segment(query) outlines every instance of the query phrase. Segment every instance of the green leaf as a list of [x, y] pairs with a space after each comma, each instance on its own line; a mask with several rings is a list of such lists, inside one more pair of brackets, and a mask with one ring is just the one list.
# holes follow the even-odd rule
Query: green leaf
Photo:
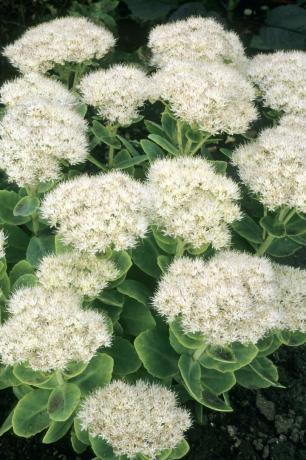
[[0, 190], [0, 220], [4, 223], [15, 225], [20, 225], [30, 221], [30, 217], [26, 216], [14, 216], [13, 211], [20, 199], [20, 196], [16, 192], [5, 190]]
[[79, 441], [86, 445], [90, 445], [89, 436], [87, 431], [83, 430], [82, 431], [80, 419], [77, 417], [75, 417], [74, 422], [74, 430], [77, 437]]
[[112, 343], [112, 347], [108, 349], [108, 353], [114, 360], [114, 374], [124, 376], [137, 371], [141, 365], [141, 361], [140, 361], [133, 345], [127, 340], [123, 338], [119, 337], [115, 337]]
[[306, 334], [298, 331], [280, 331], [282, 332], [278, 333], [278, 338], [279, 338], [281, 342], [288, 346], [299, 346], [305, 343], [306, 341]]
[[202, 404], [207, 407], [213, 410], [221, 412], [232, 412], [233, 410], [232, 408], [227, 402], [208, 390], [204, 390], [203, 393], [202, 397], [203, 401]]
[[47, 255], [55, 252], [54, 236], [41, 236], [39, 237], [33, 236], [30, 241], [26, 253], [26, 259], [32, 266], [36, 268], [39, 264], [42, 258]]
[[252, 361], [256, 356], [258, 352], [258, 348], [254, 345], [243, 345], [238, 342], [234, 342], [236, 343], [231, 344], [230, 348], [234, 356], [235, 362], [226, 361], [222, 361], [218, 359], [213, 358], [211, 353], [204, 353], [199, 360], [200, 364], [204, 367], [209, 369], [213, 369], [217, 370], [221, 372], [232, 372], [246, 365]]
[[164, 151], [157, 145], [149, 140], [145, 139], [144, 139], [140, 141], [140, 144], [143, 150], [146, 154], [149, 159], [150, 162], [152, 162], [159, 158], [162, 158], [164, 155]]
[[12, 285], [16, 282], [18, 278], [24, 275], [29, 274], [34, 274], [34, 269], [31, 264], [27, 261], [26, 260], [22, 260], [15, 264], [10, 272], [9, 276], [11, 284]]
[[12, 410], [8, 416], [6, 418], [0, 428], [0, 437], [12, 428], [12, 421], [14, 410]]
[[45, 383], [50, 378], [50, 374], [45, 373], [40, 371], [35, 371], [28, 367], [23, 364], [19, 364], [14, 366], [13, 371], [14, 374], [17, 379], [21, 382], [25, 384], [35, 386], [39, 384]]
[[191, 396], [197, 401], [201, 404], [203, 404], [202, 395], [202, 391], [203, 391], [202, 387], [201, 378], [201, 367], [198, 361], [194, 361], [192, 357], [188, 355], [184, 354], [180, 358], [178, 364], [179, 369], [183, 380], [186, 387]]
[[40, 204], [40, 202], [38, 198], [27, 196], [25, 196], [18, 201], [13, 210], [14, 217], [15, 216], [30, 216], [39, 208]]
[[164, 251], [169, 254], [175, 254], [176, 252], [177, 244], [177, 240], [169, 236], [162, 233], [158, 228], [154, 227], [152, 227], [152, 231], [154, 236], [154, 238], [158, 246]]
[[148, 137], [149, 139], [153, 141], [163, 149], [167, 152], [175, 156], [177, 156], [179, 153], [178, 149], [171, 143], [168, 140], [161, 136], [156, 134], [150, 134]]
[[134, 156], [138, 156], [139, 154], [138, 150], [135, 148], [133, 144], [123, 137], [117, 134], [117, 137], [126, 148], [130, 154], [134, 157]]
[[14, 433], [18, 436], [28, 438], [39, 433], [49, 426], [50, 419], [47, 410], [47, 406], [50, 393], [48, 390], [37, 389], [26, 394], [17, 404], [14, 411], [12, 422]]
[[168, 337], [164, 332], [155, 328], [141, 333], [134, 341], [134, 345], [138, 355], [147, 371], [152, 375], [161, 379], [173, 376], [177, 373], [178, 369], [177, 367], [178, 357], [170, 345]]
[[169, 256], [159, 255], [157, 258], [157, 264], [162, 272], [163, 273], [165, 273], [167, 270], [172, 260]]
[[177, 460], [182, 458], [189, 452], [190, 448], [188, 443], [184, 438], [172, 451], [167, 460]]
[[158, 249], [152, 236], [150, 235], [139, 243], [137, 247], [132, 250], [132, 258], [135, 265], [139, 268], [145, 273], [154, 278], [158, 278], [161, 274], [160, 269], [157, 263], [157, 258], [160, 254]]
[[127, 273], [132, 266], [132, 262], [131, 258], [127, 252], [125, 251], [122, 251], [118, 252], [113, 252], [112, 256], [112, 260], [115, 264], [119, 271], [119, 274], [118, 279], [110, 283], [109, 284], [109, 289], [114, 287], [121, 283], [124, 279]]
[[18, 278], [18, 279], [14, 284], [12, 287], [12, 290], [16, 290], [21, 288], [24, 287], [31, 287], [36, 285], [38, 281], [37, 277], [33, 274], [25, 274]]
[[148, 305], [150, 299], [151, 293], [151, 291], [145, 285], [138, 281], [134, 280], [127, 280], [127, 279], [121, 283], [117, 288], [117, 289], [120, 293], [125, 295], [131, 298], [144, 305]]
[[209, 160], [209, 162], [213, 167], [216, 173], [224, 175], [226, 174], [227, 166], [228, 165], [226, 161], [214, 160]]
[[70, 380], [71, 383], [75, 383], [80, 389], [82, 394], [88, 394], [93, 390], [98, 387], [102, 387], [110, 383], [112, 375], [113, 369], [113, 359], [105, 353], [99, 353], [94, 356], [86, 368], [85, 371], [78, 376]]
[[267, 233], [275, 237], [276, 238], [280, 238], [284, 236], [286, 231], [285, 226], [283, 223], [279, 222], [276, 216], [272, 216], [266, 215], [268, 216], [265, 216], [260, 219], [260, 223], [261, 227], [265, 229]]
[[47, 410], [51, 419], [58, 422], [64, 422], [71, 416], [78, 406], [80, 401], [81, 393], [79, 388], [77, 385], [70, 383], [66, 383], [56, 388], [51, 392], [48, 402], [48, 406]]
[[233, 151], [229, 149], [225, 148], [220, 148], [219, 151], [228, 158], [231, 159], [232, 157]]
[[73, 449], [77, 454], [81, 454], [87, 449], [87, 445], [83, 444], [77, 437], [74, 431], [72, 429], [71, 434], [71, 444]]
[[262, 388], [266, 388], [271, 386], [278, 387], [282, 387], [278, 382], [278, 374], [277, 369], [270, 359], [263, 357], [261, 358], [256, 358], [252, 363], [247, 366], [240, 369], [235, 373], [237, 381], [240, 385], [246, 388], [253, 389]]
[[205, 388], [218, 395], [225, 392], [229, 391], [236, 383], [236, 379], [234, 373], [230, 372], [225, 373], [212, 369], [202, 368], [202, 378], [201, 380], [202, 384]]
[[271, 354], [279, 348], [282, 344], [282, 343], [279, 338], [275, 335], [269, 338], [272, 338], [272, 341], [270, 341], [269, 346], [263, 347], [262, 345], [262, 341], [261, 341], [257, 343], [257, 347], [259, 348], [259, 353], [258, 351], [257, 357], [263, 357], [267, 356]]
[[237, 233], [248, 241], [249, 241], [253, 243], [260, 244], [263, 242], [262, 237], [262, 231], [261, 229], [252, 218], [245, 214], [243, 218], [242, 219], [231, 224], [232, 229]]
[[28, 246], [30, 238], [22, 229], [14, 225], [3, 224], [2, 227], [4, 231], [7, 236], [6, 257], [8, 263], [13, 264], [25, 258], [27, 246]]
[[293, 241], [299, 245], [300, 247], [302, 246], [306, 246], [306, 234], [304, 234], [302, 235], [290, 236], [289, 239]]
[[28, 393], [34, 389], [31, 386], [27, 385], [19, 385], [14, 387], [13, 388], [13, 392], [17, 399], [20, 399]]
[[159, 135], [163, 137], [165, 134], [163, 129], [162, 126], [157, 124], [157, 123], [147, 120], [145, 120], [144, 123], [146, 127], [151, 134], [154, 134]]
[[112, 136], [107, 129], [102, 124], [95, 120], [94, 119], [92, 127], [92, 131], [97, 138], [106, 144], [117, 149], [121, 148], [121, 144], [119, 141], [116, 137], [117, 136]]
[[290, 219], [290, 220], [286, 225], [286, 231], [287, 235], [291, 236], [295, 236], [302, 235], [306, 234], [306, 220], [302, 219], [298, 216], [297, 215]]
[[100, 458], [104, 460], [115, 460], [115, 455], [111, 446], [105, 441], [100, 437], [94, 437], [90, 436], [89, 438], [93, 452]]
[[202, 346], [204, 342], [203, 336], [200, 335], [202, 334], [185, 334], [183, 330], [179, 319], [175, 319], [177, 320], [172, 321], [169, 327], [172, 332], [178, 341], [183, 346], [188, 349], [195, 350]]
[[50, 444], [55, 442], [64, 437], [68, 432], [73, 424], [74, 416], [71, 416], [69, 419], [63, 422], [51, 421], [49, 428], [43, 438], [42, 441], [43, 444]]
[[88, 364], [89, 363], [79, 362], [71, 362], [67, 364], [64, 371], [63, 370], [63, 375], [64, 375], [66, 379], [70, 379], [79, 375], [83, 372], [84, 372]]
[[20, 385], [20, 381], [16, 378], [13, 372], [13, 368], [10, 366], [2, 366], [4, 367], [0, 367], [0, 390], [15, 386]]
[[116, 307], [122, 308], [124, 303], [124, 297], [122, 294], [115, 290], [105, 290], [100, 293], [98, 297], [101, 302], [107, 305], [110, 305]]
[[2, 289], [2, 291], [5, 296], [5, 297], [9, 297], [10, 291], [10, 281], [8, 276], [7, 273], [4, 273], [4, 276], [2, 273], [2, 276], [0, 280], [0, 293]]
[[167, 112], [166, 111], [162, 114], [161, 119], [162, 126], [164, 131], [172, 142], [177, 143], [177, 124], [176, 119]]
[[267, 250], [267, 253], [272, 256], [277, 257], [286, 257], [291, 255], [298, 251], [301, 247], [300, 245], [295, 242], [291, 239], [290, 239], [286, 237], [279, 239], [275, 239], [271, 244]]
[[142, 163], [148, 160], [148, 159], [147, 155], [138, 155], [132, 158], [127, 159], [119, 161], [118, 156], [117, 154], [113, 163], [114, 168], [123, 170]]
[[120, 318], [120, 322], [122, 325], [126, 333], [133, 336], [136, 336], [142, 332], [155, 327], [156, 323], [148, 307], [135, 301], [127, 300], [124, 305], [122, 313]]

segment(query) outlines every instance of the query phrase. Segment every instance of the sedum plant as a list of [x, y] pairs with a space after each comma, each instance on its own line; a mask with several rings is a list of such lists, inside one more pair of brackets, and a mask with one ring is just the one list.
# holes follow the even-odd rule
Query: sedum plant
[[149, 34], [150, 62], [110, 64], [103, 59], [116, 42], [110, 31], [81, 17], [57, 19], [32, 28], [3, 52], [24, 75], [2, 85], [0, 98], [5, 109], [0, 128], [2, 187], [0, 191], [0, 360], [0, 389], [11, 388], [17, 401], [0, 428], [1, 435], [11, 429], [18, 436], [27, 438], [42, 432], [42, 443], [53, 443], [68, 434], [76, 454], [91, 448], [96, 460], [176, 460], [188, 454], [187, 431], [193, 422], [202, 423], [204, 410], [232, 411], [231, 390], [236, 384], [251, 389], [282, 387], [272, 355], [280, 346], [298, 346], [306, 342], [305, 270], [281, 264], [282, 259], [306, 247], [305, 129], [305, 99], [299, 76], [305, 69], [305, 53], [279, 53], [247, 59], [238, 37], [212, 19], [192, 18], [155, 27]]

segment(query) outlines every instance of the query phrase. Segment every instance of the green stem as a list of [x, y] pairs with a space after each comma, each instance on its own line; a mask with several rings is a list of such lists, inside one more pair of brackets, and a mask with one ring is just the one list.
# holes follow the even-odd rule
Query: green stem
[[[37, 236], [37, 235], [39, 231], [39, 215], [37, 211], [36, 211], [31, 214], [31, 215], [33, 230], [34, 235]], [[25, 187], [28, 196], [34, 198], [38, 198], [37, 193], [37, 188], [39, 187], [33, 186], [32, 186]]]
[[177, 120], [177, 139], [179, 150], [180, 150], [180, 154], [183, 154], [183, 148], [182, 131], [182, 122], [179, 120]]
[[63, 375], [61, 370], [57, 370], [55, 373], [57, 380], [59, 385], [63, 385], [65, 382]]
[[207, 134], [189, 153], [190, 156], [193, 156], [205, 143], [211, 136], [210, 134]]
[[177, 244], [176, 248], [175, 257], [176, 258], [182, 257], [184, 254], [185, 248], [186, 250], [186, 246], [184, 242], [184, 241], [179, 238], [177, 240]]
[[274, 236], [270, 235], [268, 235], [264, 242], [261, 244], [256, 253], [257, 256], [262, 256], [267, 250], [272, 243], [274, 239]]
[[101, 163], [101, 162], [96, 159], [91, 155], [90, 154], [87, 156], [87, 160], [103, 171], [106, 172], [107, 170], [106, 166]]
[[295, 215], [296, 211], [297, 210], [293, 209], [290, 211], [289, 212], [284, 219], [283, 223], [286, 224], [288, 223], [291, 218]]
[[[114, 153], [115, 149], [113, 146], [109, 146], [108, 159], [108, 164], [110, 168], [113, 166], [114, 157]], [[108, 125], [107, 128], [109, 132], [111, 137], [115, 136], [117, 132], [118, 128], [118, 126], [114, 125]]]

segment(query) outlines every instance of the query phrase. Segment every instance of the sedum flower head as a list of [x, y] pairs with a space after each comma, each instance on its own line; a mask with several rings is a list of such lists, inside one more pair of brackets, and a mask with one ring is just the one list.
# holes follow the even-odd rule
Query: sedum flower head
[[138, 110], [149, 97], [149, 80], [143, 71], [132, 65], [118, 64], [106, 69], [102, 69], [87, 75], [81, 80], [80, 87], [84, 99], [86, 103], [98, 108], [98, 114], [112, 123], [117, 123], [121, 125], [130, 125], [139, 115]]
[[27, 99], [22, 105], [16, 105], [9, 107], [1, 122], [0, 129], [0, 164], [12, 182], [16, 182], [19, 186], [32, 185], [42, 182], [57, 179], [60, 175], [60, 161], [65, 160], [71, 164], [85, 162], [87, 155], [86, 123], [77, 112], [44, 99], [37, 99], [31, 100]]
[[259, 87], [264, 101], [264, 105], [274, 109], [284, 111], [288, 113], [306, 113], [306, 87], [305, 83], [306, 65], [306, 52], [300, 51], [280, 51], [270, 54], [260, 54], [254, 57], [250, 62], [248, 72], [250, 79]]
[[56, 226], [65, 244], [70, 244], [79, 250], [94, 253], [104, 252], [110, 248], [121, 250], [134, 247], [138, 239], [144, 237], [147, 229], [147, 220], [143, 208], [143, 203], [146, 198], [146, 191], [143, 185], [123, 173], [117, 171], [90, 177], [83, 175], [62, 183], [55, 189], [47, 195], [42, 205], [42, 213], [52, 226]]
[[243, 48], [238, 36], [234, 33], [225, 31], [221, 24], [211, 18], [191, 17], [187, 19], [156, 26], [150, 32], [148, 44], [152, 51], [152, 62], [159, 67], [166, 65], [169, 61], [174, 59], [182, 61], [190, 60], [207, 62], [212, 63], [224, 63], [235, 67], [241, 70], [245, 70], [247, 61]]
[[9, 302], [8, 309], [12, 316], [0, 328], [0, 354], [3, 364], [12, 365], [22, 363], [29, 365], [33, 370], [50, 371], [58, 369], [64, 369], [70, 361], [89, 362], [99, 347], [110, 345], [111, 338], [106, 319], [103, 315], [91, 310], [82, 311], [81, 307], [80, 296], [69, 289], [60, 289], [49, 291], [40, 286], [23, 288], [15, 292]]
[[70, 252], [65, 252], [59, 255], [51, 255], [44, 257], [39, 266], [37, 275], [40, 282], [46, 289], [51, 290], [58, 288], [67, 288], [73, 290], [82, 296], [86, 296], [95, 297], [107, 286], [108, 282], [114, 280], [119, 276], [119, 272], [112, 261], [96, 257], [94, 254], [86, 253], [80, 253], [75, 250]]
[[159, 385], [138, 381], [133, 386], [121, 381], [114, 381], [104, 388], [99, 389], [85, 399], [79, 416], [83, 429], [88, 430], [93, 437], [101, 437], [111, 445], [116, 455], [125, 455], [132, 460], [138, 453], [154, 459], [160, 451], [173, 448], [183, 439], [184, 433], [191, 425], [190, 415], [187, 410], [178, 407], [175, 395], [168, 389]]
[[53, 68], [55, 64], [64, 64], [68, 62], [80, 63], [86, 60], [102, 58], [115, 45], [115, 39], [112, 33], [102, 26], [98, 26], [84, 17], [66, 17], [55, 19], [30, 28], [17, 40], [4, 48], [4, 54], [15, 67], [19, 68], [21, 72], [26, 73], [33, 71], [44, 73]]
[[169, 103], [172, 111], [181, 119], [192, 125], [196, 125], [201, 130], [214, 134], [221, 132], [225, 132], [230, 134], [247, 132], [251, 122], [256, 118], [257, 114], [253, 101], [255, 97], [255, 91], [251, 84], [236, 70], [222, 64], [171, 61], [168, 65], [158, 71], [151, 77], [153, 92], [152, 99], [161, 99]]
[[280, 307], [281, 316], [280, 317], [280, 329], [292, 331], [306, 332], [306, 270], [289, 266], [274, 264], [279, 290], [279, 294], [277, 299]]
[[3, 230], [0, 230], [0, 259], [4, 257], [5, 257], [5, 250], [6, 242], [6, 238], [5, 234]]
[[233, 251], [222, 251], [206, 262], [201, 259], [191, 259], [184, 257], [173, 262], [160, 282], [158, 289], [153, 299], [153, 303], [158, 312], [166, 318], [168, 322], [172, 322], [175, 318], [180, 317], [184, 332], [201, 332], [209, 344], [220, 345], [228, 344], [238, 341], [242, 343], [255, 343], [277, 324], [278, 318], [275, 303], [277, 291], [277, 286], [272, 265], [267, 259]]
[[152, 223], [161, 229], [165, 234], [175, 238], [180, 238], [195, 248], [211, 243], [214, 248], [218, 249], [230, 243], [230, 232], [227, 225], [240, 217], [240, 211], [238, 206], [235, 202], [239, 197], [238, 186], [230, 179], [216, 173], [206, 159], [199, 158], [181, 157], [177, 159], [166, 159], [155, 161], [150, 168], [148, 175], [148, 190], [150, 215]]
[[[264, 130], [255, 142], [250, 143], [240, 146], [234, 153], [232, 158], [235, 165], [238, 166], [240, 176], [242, 180], [252, 191], [258, 195], [261, 202], [271, 210], [274, 210], [284, 205], [306, 212], [306, 136], [305, 132], [306, 122], [296, 117], [290, 116], [285, 116], [281, 121], [280, 126]], [[298, 120], [297, 124], [294, 120]]]
[[76, 105], [77, 101], [73, 94], [66, 89], [61, 83], [51, 78], [49, 78], [37, 73], [30, 73], [7, 82], [0, 88], [0, 102], [8, 106], [12, 106], [18, 104], [23, 104], [25, 101], [37, 98], [44, 98], [57, 105], [70, 106]]

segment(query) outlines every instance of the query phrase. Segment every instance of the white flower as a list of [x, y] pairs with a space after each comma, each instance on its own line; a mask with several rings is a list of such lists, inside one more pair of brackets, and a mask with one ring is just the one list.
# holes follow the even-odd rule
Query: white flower
[[153, 163], [148, 173], [149, 214], [152, 223], [161, 229], [163, 233], [175, 238], [180, 238], [193, 247], [197, 248], [210, 243], [217, 249], [227, 245], [230, 241], [230, 232], [227, 225], [240, 217], [240, 210], [235, 201], [239, 199], [239, 193], [238, 186], [230, 179], [216, 173], [211, 165], [205, 159], [199, 158], [181, 157], [176, 159], [168, 159], [158, 160]]
[[247, 131], [251, 122], [257, 117], [257, 112], [252, 101], [255, 99], [255, 91], [251, 84], [236, 70], [226, 65], [208, 63], [171, 61], [168, 65], [158, 71], [151, 77], [152, 83], [152, 99], [161, 99], [169, 103], [172, 111], [181, 119], [192, 125], [194, 124], [201, 130], [214, 134], [221, 132], [232, 134], [243, 133]]
[[0, 230], [0, 259], [5, 257], [5, 252], [6, 240], [6, 236], [3, 230]]
[[281, 315], [279, 328], [295, 332], [297, 331], [306, 333], [306, 270], [289, 266], [274, 264], [274, 268], [276, 275], [279, 288], [279, 294], [277, 300], [280, 307]]
[[15, 182], [20, 186], [34, 185], [40, 182], [56, 179], [60, 177], [60, 161], [65, 160], [71, 164], [77, 164], [85, 161], [88, 153], [87, 148], [86, 130], [87, 125], [83, 118], [74, 110], [55, 104], [44, 99], [36, 99], [32, 100], [26, 99], [22, 105], [15, 105], [8, 108], [1, 122], [0, 129], [0, 166], [7, 174], [10, 181]]
[[188, 411], [177, 406], [175, 394], [168, 389], [156, 384], [152, 384], [141, 381], [137, 381], [135, 385], [130, 385], [121, 381], [114, 381], [104, 388], [99, 389], [85, 399], [79, 416], [83, 429], [88, 430], [93, 437], [101, 437], [111, 445], [116, 455], [125, 455], [132, 460], [138, 452], [154, 460], [162, 450], [174, 448], [183, 439], [184, 433], [191, 425], [191, 420]]
[[98, 114], [112, 123], [118, 123], [121, 125], [130, 125], [139, 115], [138, 108], [142, 106], [145, 100], [149, 98], [150, 91], [149, 79], [143, 71], [132, 65], [118, 64], [106, 69], [101, 69], [84, 76], [80, 83], [80, 89], [86, 103], [98, 108]]
[[148, 45], [152, 51], [152, 62], [159, 67], [166, 65], [170, 60], [175, 59], [181, 61], [185, 61], [189, 60], [213, 63], [222, 63], [230, 65], [237, 68], [242, 71], [246, 70], [247, 59], [244, 53], [243, 47], [237, 35], [233, 32], [229, 32], [225, 31], [221, 24], [210, 18], [195, 17], [191, 17], [187, 19], [156, 26], [150, 32]]
[[271, 210], [275, 210], [284, 205], [306, 212], [306, 120], [291, 116], [282, 118], [280, 126], [264, 130], [255, 142], [250, 143], [240, 146], [234, 153], [232, 158], [235, 165], [238, 166], [240, 176], [242, 180], [253, 192], [257, 194], [261, 202]]
[[267, 259], [231, 251], [222, 251], [208, 261], [200, 259], [190, 259], [185, 257], [175, 260], [170, 266], [167, 272], [161, 280], [153, 300], [153, 304], [157, 311], [166, 318], [168, 322], [172, 322], [175, 318], [180, 317], [184, 332], [201, 332], [209, 344], [220, 345], [228, 344], [238, 341], [245, 344], [255, 343], [276, 326], [279, 316], [275, 303], [277, 295], [277, 285], [272, 265]]
[[57, 369], [65, 369], [68, 363], [73, 361], [84, 362], [89, 362], [100, 346], [110, 346], [111, 338], [106, 319], [103, 315], [91, 310], [82, 311], [81, 307], [80, 296], [68, 289], [61, 289], [48, 291], [40, 286], [23, 288], [15, 292], [9, 302], [8, 309], [11, 315], [0, 329], [0, 352], [2, 363], [6, 365], [12, 365], [22, 363], [28, 364], [33, 370], [50, 371]]
[[107, 286], [108, 282], [113, 280], [120, 274], [112, 261], [99, 258], [92, 254], [84, 253], [80, 253], [76, 251], [70, 251], [57, 255], [50, 255], [43, 258], [38, 268], [37, 276], [40, 282], [46, 289], [51, 290], [58, 288], [65, 288], [72, 289], [79, 294], [85, 296], [95, 297]]
[[83, 175], [71, 180], [62, 183], [45, 197], [42, 207], [42, 213], [52, 226], [56, 226], [65, 244], [70, 244], [79, 250], [94, 253], [104, 252], [110, 248], [117, 250], [127, 249], [136, 246], [138, 238], [144, 238], [147, 227], [147, 221], [144, 211], [144, 201], [146, 197], [146, 192], [143, 185], [122, 172], [111, 172], [111, 173], [92, 176]]
[[70, 92], [59, 82], [51, 78], [49, 78], [37, 73], [30, 73], [7, 82], [0, 88], [0, 99], [1, 103], [10, 106], [18, 104], [23, 104], [25, 101], [37, 98], [43, 98], [57, 105], [69, 106], [73, 106], [77, 104], [77, 100], [74, 95]]
[[264, 101], [264, 105], [276, 110], [296, 113], [300, 112], [306, 114], [306, 87], [305, 83], [306, 65], [306, 53], [302, 51], [278, 51], [278, 52], [267, 54], [260, 54], [254, 57], [250, 62], [248, 71], [250, 79], [259, 87]]
[[86, 60], [102, 58], [115, 45], [115, 40], [112, 33], [102, 26], [98, 26], [84, 17], [64, 17], [40, 24], [29, 29], [17, 40], [13, 43], [5, 47], [3, 54], [9, 59], [12, 64], [18, 68], [24, 73], [35, 71], [43, 73], [53, 68], [55, 64], [64, 64], [68, 62], [80, 63]]

